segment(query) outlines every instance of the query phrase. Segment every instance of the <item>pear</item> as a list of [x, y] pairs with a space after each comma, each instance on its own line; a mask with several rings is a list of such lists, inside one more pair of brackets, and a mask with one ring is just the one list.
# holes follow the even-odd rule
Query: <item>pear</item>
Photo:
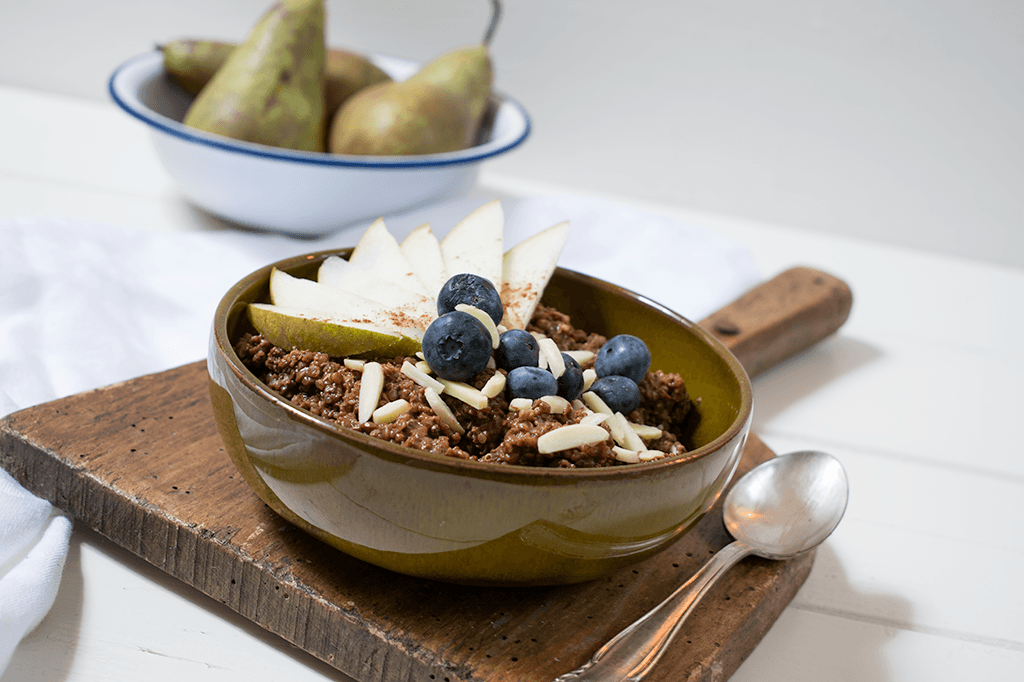
[[436, 314], [436, 297], [425, 295], [405, 288], [381, 276], [375, 272], [354, 266], [348, 261], [337, 256], [331, 256], [325, 259], [318, 270], [317, 277], [318, 282], [392, 307], [412, 310], [417, 309], [428, 315]]
[[416, 273], [415, 269], [402, 250], [398, 242], [387, 228], [382, 218], [378, 218], [367, 228], [350, 255], [349, 262], [352, 266], [369, 271], [406, 289], [420, 293], [426, 296], [434, 296], [438, 292], [427, 289]]
[[328, 117], [332, 116], [347, 99], [360, 90], [368, 86], [391, 81], [391, 77], [366, 57], [356, 53], [335, 48], [328, 50], [326, 57], [325, 72], [325, 104]]
[[331, 124], [328, 136], [328, 151], [339, 154], [402, 155], [428, 154], [455, 151], [473, 146], [476, 142], [490, 102], [493, 72], [489, 51], [489, 44], [497, 25], [501, 7], [498, 0], [492, 0], [492, 17], [482, 44], [447, 52], [428, 63], [403, 82], [378, 85], [358, 92], [341, 106]]
[[520, 242], [503, 255], [503, 272], [500, 293], [504, 306], [503, 324], [508, 328], [525, 328], [532, 317], [538, 303], [556, 268], [559, 257], [569, 238], [569, 222], [560, 222]]
[[414, 230], [400, 245], [379, 218], [367, 228], [347, 261], [338, 256], [328, 256], [319, 267], [316, 280], [299, 278], [274, 268], [270, 275], [268, 303], [251, 303], [246, 311], [253, 327], [275, 345], [285, 348], [295, 347], [324, 352], [332, 356], [391, 357], [419, 352], [424, 332], [437, 315], [436, 298], [401, 286], [410, 282], [412, 265], [437, 268], [436, 278], [467, 271], [486, 274], [499, 288], [505, 308], [504, 326], [525, 328], [550, 280], [569, 237], [569, 222], [561, 222], [524, 240], [502, 254], [504, 215], [499, 200], [488, 202], [469, 214], [439, 242], [427, 223]]
[[366, 88], [355, 94], [342, 105], [332, 121], [328, 136], [328, 151], [337, 154], [347, 154], [389, 156], [430, 154], [457, 151], [468, 146], [471, 118], [465, 102], [446, 90], [431, 84], [406, 81], [380, 84]]
[[371, 325], [380, 331], [400, 334], [418, 340], [436, 315], [436, 309], [427, 311], [420, 305], [390, 306], [347, 291], [311, 280], [292, 276], [274, 268], [269, 279], [270, 304], [286, 308], [303, 309], [340, 322], [347, 321]]
[[247, 315], [253, 327], [269, 341], [278, 347], [312, 349], [337, 357], [362, 356], [388, 357], [402, 355], [411, 355], [420, 350], [420, 342], [416, 339], [393, 330], [385, 329], [361, 321], [336, 319], [325, 313], [298, 308], [258, 303], [248, 305]]
[[325, 53], [323, 0], [280, 0], [266, 12], [243, 43], [234, 50], [206, 86], [200, 92], [186, 114], [184, 123], [194, 128], [240, 140], [306, 151], [323, 151], [325, 120], [324, 84]]
[[469, 121], [465, 131], [464, 147], [473, 146], [489, 102], [493, 76], [492, 65], [486, 45], [477, 45], [447, 52], [425, 65], [416, 73], [407, 80], [411, 82], [430, 84], [445, 90], [463, 101], [468, 115]]
[[499, 200], [491, 200], [473, 211], [459, 222], [440, 242], [440, 248], [446, 272], [451, 276], [462, 273], [471, 273], [489, 280], [500, 293], [503, 279], [503, 254], [505, 217]]
[[[196, 96], [225, 62], [237, 45], [233, 43], [209, 40], [179, 39], [160, 46], [163, 55], [165, 71], [191, 95]], [[364, 87], [391, 80], [390, 76], [365, 56], [351, 51], [334, 48], [327, 50], [324, 75], [325, 83], [325, 111], [328, 116], [332, 115], [348, 97]]]
[[400, 244], [400, 250], [412, 267], [416, 276], [423, 284], [426, 290], [436, 296], [448, 278], [440, 248], [440, 244], [429, 223], [424, 223], [408, 234]]
[[170, 77], [192, 95], [196, 96], [214, 76], [237, 46], [231, 43], [208, 40], [180, 39], [159, 46], [163, 56], [164, 69]]

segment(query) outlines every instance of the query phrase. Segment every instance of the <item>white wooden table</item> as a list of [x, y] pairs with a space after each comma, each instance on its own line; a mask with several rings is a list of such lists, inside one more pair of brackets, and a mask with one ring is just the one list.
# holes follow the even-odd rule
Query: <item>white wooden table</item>
[[[838, 335], [755, 380], [755, 430], [775, 452], [812, 448], [830, 451], [842, 460], [852, 480], [848, 516], [820, 551], [808, 581], [759, 646], [732, 678], [738, 682], [1024, 680], [1024, 520], [1024, 447], [1016, 430], [1024, 414], [1024, 365], [1019, 348], [1024, 332], [1024, 271], [850, 239], [688, 211], [684, 206], [645, 206], [705, 226], [750, 248], [766, 277], [794, 265], [816, 266], [849, 282], [855, 297], [853, 313]], [[346, 679], [342, 675], [87, 530], [75, 530], [64, 578], [54, 609], [19, 648], [1, 682], [114, 680], [301, 680]], [[2, 87], [0, 105], [5, 132], [0, 137], [0, 217], [59, 215], [158, 230], [194, 230], [218, 227], [187, 206], [157, 162], [144, 128], [110, 105]], [[483, 173], [477, 195], [514, 197], [587, 188], [543, 186]], [[984, 223], [965, 229], [964, 239], [986, 239]]]

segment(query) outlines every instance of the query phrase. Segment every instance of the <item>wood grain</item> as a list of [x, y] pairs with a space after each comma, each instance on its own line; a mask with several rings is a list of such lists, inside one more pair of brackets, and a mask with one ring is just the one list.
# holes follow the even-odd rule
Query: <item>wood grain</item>
[[827, 273], [813, 268], [799, 267], [787, 270], [746, 293], [734, 302], [703, 320], [701, 326], [713, 334], [736, 355], [750, 376], [755, 376], [837, 331], [849, 316], [853, 301], [852, 292], [845, 282]]
[[[573, 586], [521, 589], [455, 586], [398, 575], [353, 559], [299, 531], [269, 510], [243, 482], [224, 451], [212, 416], [205, 363], [200, 362], [29, 408], [0, 420], [0, 464], [25, 486], [121, 546], [361, 682], [493, 682], [514, 680], [545, 682], [585, 662], [599, 646], [662, 599], [729, 540], [717, 507], [667, 551], [603, 579]], [[735, 566], [704, 600], [649, 680], [726, 680], [752, 650], [808, 576], [814, 553], [782, 563], [750, 558]], [[726, 334], [726, 343], [738, 341], [752, 367], [763, 369], [800, 344], [767, 339], [778, 322], [746, 323], [760, 316], [748, 300], [727, 318], [742, 326], [738, 334]], [[786, 284], [787, 306], [766, 306], [769, 318], [790, 319], [793, 305], [831, 311], [842, 307], [821, 306], [817, 270], [798, 274], [810, 288]], [[737, 476], [774, 454], [752, 433]], [[830, 323], [797, 327], [834, 331], [835, 313]]]

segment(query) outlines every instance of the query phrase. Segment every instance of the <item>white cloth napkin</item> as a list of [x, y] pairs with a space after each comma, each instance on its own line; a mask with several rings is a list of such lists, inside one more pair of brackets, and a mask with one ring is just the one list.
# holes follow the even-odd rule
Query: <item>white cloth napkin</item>
[[[241, 231], [166, 233], [54, 218], [25, 218], [0, 221], [0, 415], [86, 390], [204, 359], [212, 314], [222, 294], [242, 276], [277, 259], [316, 250], [355, 245], [366, 225], [358, 225], [315, 241]], [[557, 196], [502, 201], [506, 217], [506, 248], [563, 219], [571, 221], [571, 238], [559, 262], [562, 266], [606, 279], [645, 295], [694, 320], [703, 318], [761, 280], [750, 255], [743, 249], [699, 227], [592, 198]], [[0, 675], [19, 641], [39, 623], [56, 597], [70, 532], [70, 520], [46, 502], [27, 493], [6, 472], [0, 471]], [[463, 199], [386, 218], [387, 227], [399, 240], [420, 224], [429, 221], [439, 238], [485, 199]]]

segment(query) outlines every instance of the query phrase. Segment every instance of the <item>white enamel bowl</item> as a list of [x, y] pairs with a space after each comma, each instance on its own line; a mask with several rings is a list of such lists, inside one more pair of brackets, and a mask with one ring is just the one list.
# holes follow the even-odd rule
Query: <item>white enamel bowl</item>
[[[516, 148], [530, 133], [530, 119], [521, 105], [498, 92], [491, 95], [496, 112], [485, 141], [468, 149], [450, 153], [395, 157], [340, 155], [297, 151], [238, 141], [186, 127], [181, 123], [192, 97], [174, 83], [164, 71], [161, 51], [155, 50], [130, 59], [115, 70], [109, 81], [110, 96], [123, 110], [149, 126], [156, 149], [166, 169], [190, 201], [218, 217], [253, 228], [302, 236], [322, 235], [350, 224], [428, 203], [457, 198], [473, 187], [481, 162]], [[371, 55], [375, 63], [399, 81], [419, 68], [416, 62], [391, 56]]]

